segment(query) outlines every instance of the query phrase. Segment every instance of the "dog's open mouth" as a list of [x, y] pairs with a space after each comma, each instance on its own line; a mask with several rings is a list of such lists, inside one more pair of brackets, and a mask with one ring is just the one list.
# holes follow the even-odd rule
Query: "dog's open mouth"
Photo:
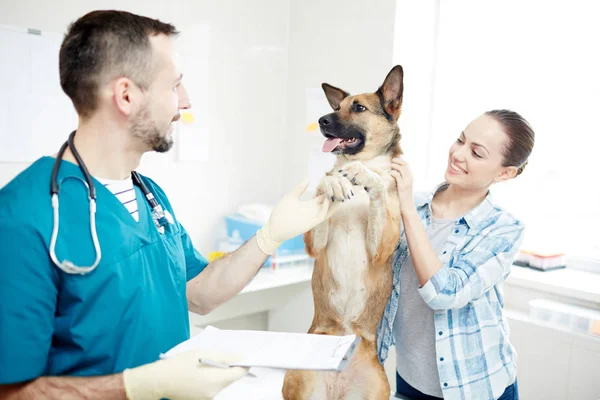
[[322, 149], [323, 152], [332, 152], [336, 150], [340, 151], [345, 149], [357, 147], [361, 142], [361, 140], [357, 138], [347, 138], [331, 137], [327, 137]]

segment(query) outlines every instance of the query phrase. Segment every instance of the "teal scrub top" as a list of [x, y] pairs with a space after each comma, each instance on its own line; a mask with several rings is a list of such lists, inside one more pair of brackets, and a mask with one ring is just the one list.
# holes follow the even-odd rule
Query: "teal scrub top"
[[[121, 202], [99, 182], [94, 180], [97, 193], [96, 225], [103, 258], [95, 270], [84, 275], [66, 274], [54, 264], [49, 255], [49, 246], [53, 223], [50, 190], [51, 173], [55, 158], [43, 157], [35, 162], [0, 190], [0, 384], [16, 383], [42, 376], [64, 375], [83, 376], [105, 375], [118, 372], [157, 360], [160, 354], [188, 338], [190, 333], [185, 283], [199, 274], [208, 263], [195, 249], [185, 229], [177, 220], [165, 193], [149, 178], [142, 176], [144, 182], [160, 204], [174, 216], [175, 222], [167, 226], [163, 235], [159, 233], [151, 218], [151, 209], [139, 188], [135, 186], [140, 222], [135, 221]], [[91, 265], [96, 258], [90, 232], [89, 210], [86, 187], [76, 179], [66, 179], [60, 186], [60, 226], [56, 249], [58, 260], [68, 259], [80, 266]], [[58, 181], [66, 177], [83, 177], [79, 167], [67, 161], [62, 161]]]

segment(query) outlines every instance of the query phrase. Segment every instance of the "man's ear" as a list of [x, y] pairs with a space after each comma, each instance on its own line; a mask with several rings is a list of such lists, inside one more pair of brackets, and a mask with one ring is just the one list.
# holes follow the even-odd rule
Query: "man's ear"
[[118, 110], [125, 115], [130, 115], [134, 112], [135, 102], [142, 94], [139, 88], [128, 78], [121, 77], [112, 82], [111, 86], [112, 92], [112, 98]]
[[333, 110], [336, 111], [340, 109], [340, 104], [344, 98], [348, 97], [350, 93], [348, 93], [343, 90], [330, 85], [326, 83], [323, 83], [322, 86], [328, 101]]

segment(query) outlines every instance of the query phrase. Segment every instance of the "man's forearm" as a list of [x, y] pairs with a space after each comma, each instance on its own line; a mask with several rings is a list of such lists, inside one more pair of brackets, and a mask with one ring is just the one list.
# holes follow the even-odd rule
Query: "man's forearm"
[[0, 385], [0, 400], [94, 400], [98, 399], [115, 400], [128, 400], [125, 392], [122, 374], [116, 374], [112, 375], [91, 377], [41, 377], [29, 382], [11, 385]]
[[209, 264], [205, 270], [187, 284], [187, 297], [190, 311], [205, 314], [211, 311], [240, 292], [255, 275], [266, 260], [268, 256], [263, 253], [258, 246], [256, 237], [253, 237], [236, 251]]

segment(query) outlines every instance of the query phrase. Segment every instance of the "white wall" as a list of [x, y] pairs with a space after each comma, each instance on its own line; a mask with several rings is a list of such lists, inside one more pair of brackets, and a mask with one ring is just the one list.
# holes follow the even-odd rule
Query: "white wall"
[[[195, 118], [207, 118], [211, 137], [208, 163], [177, 163], [174, 151], [164, 155], [147, 154], [143, 159], [140, 171], [153, 177], [167, 192], [179, 217], [187, 228], [199, 250], [206, 255], [211, 250], [216, 224], [224, 213], [231, 212], [242, 203], [258, 201], [272, 202], [281, 195], [281, 137], [283, 130], [287, 76], [287, 55], [290, 4], [289, 0], [254, 0], [250, 2], [239, 0], [201, 1], [185, 0], [157, 1], [121, 1], [67, 0], [60, 3], [33, 0], [13, 1], [3, 0], [0, 4], [0, 24], [21, 26], [61, 33], [65, 32], [69, 23], [85, 13], [94, 9], [117, 8], [157, 18], [174, 24], [185, 35], [186, 29], [197, 23], [210, 24], [209, 88], [207, 109], [195, 110]], [[0, 163], [0, 188], [28, 165]]]
[[403, 111], [399, 121], [402, 134], [402, 146], [405, 160], [409, 163], [413, 176], [416, 191], [431, 190], [431, 183], [426, 179], [430, 166], [429, 150], [432, 126], [431, 121], [431, 115], [433, 111], [433, 95], [435, 87], [433, 76], [436, 59], [437, 26], [439, 11], [439, 2], [435, 0], [408, 1], [400, 0], [397, 4], [393, 58], [394, 62], [402, 65], [404, 70], [404, 98]]

